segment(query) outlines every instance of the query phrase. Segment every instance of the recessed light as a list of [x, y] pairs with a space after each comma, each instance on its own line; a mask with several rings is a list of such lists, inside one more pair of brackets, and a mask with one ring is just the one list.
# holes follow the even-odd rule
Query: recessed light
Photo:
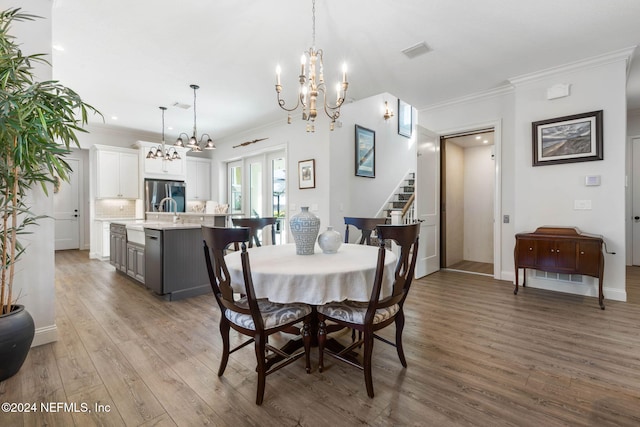
[[118, 120], [118, 117], [116, 116], [111, 116], [111, 119], [114, 120]]
[[487, 140], [483, 140], [483, 143], [486, 144], [490, 141]]
[[58, 44], [53, 44], [52, 47], [55, 50], [59, 51], [63, 51], [65, 50], [63, 46]]
[[475, 137], [476, 140], [480, 140], [481, 138], [481, 136], [479, 135]]

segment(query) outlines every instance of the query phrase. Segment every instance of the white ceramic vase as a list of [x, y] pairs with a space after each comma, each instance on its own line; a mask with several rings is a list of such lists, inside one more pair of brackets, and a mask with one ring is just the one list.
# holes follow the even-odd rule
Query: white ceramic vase
[[328, 226], [326, 231], [325, 231], [318, 236], [318, 243], [324, 254], [333, 254], [337, 252], [342, 243], [342, 236], [338, 231], [334, 230], [332, 226]]
[[296, 254], [301, 255], [312, 255], [314, 252], [315, 243], [318, 235], [320, 224], [320, 219], [311, 212], [309, 212], [308, 207], [301, 207], [301, 212], [291, 217], [289, 223], [296, 247]]

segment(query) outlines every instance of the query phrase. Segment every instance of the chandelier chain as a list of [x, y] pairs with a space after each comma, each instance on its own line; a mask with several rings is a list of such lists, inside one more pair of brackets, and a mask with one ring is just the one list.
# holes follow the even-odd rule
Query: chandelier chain
[[316, 43], [316, 37], [315, 14], [315, 0], [312, 0], [312, 45], [315, 49]]
[[193, 134], [194, 138], [197, 138], [196, 119], [196, 96], [197, 88], [194, 84], [193, 86], [194, 92], [194, 121]]

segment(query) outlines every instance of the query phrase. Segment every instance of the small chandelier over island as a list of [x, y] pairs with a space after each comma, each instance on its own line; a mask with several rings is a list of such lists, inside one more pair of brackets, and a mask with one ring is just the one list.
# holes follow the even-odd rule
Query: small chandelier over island
[[158, 107], [162, 112], [162, 139], [161, 144], [156, 147], [152, 147], [149, 151], [146, 156], [147, 159], [159, 159], [169, 161], [176, 160], [180, 160], [181, 158], [175, 147], [169, 147], [169, 149], [166, 149], [165, 142], [165, 137], [164, 130], [165, 126], [164, 119], [164, 114], [167, 108], [163, 106]]
[[322, 94], [322, 102], [320, 106], [331, 120], [330, 131], [334, 130], [336, 121], [340, 115], [340, 108], [345, 99], [348, 86], [346, 64], [343, 64], [342, 75], [342, 82], [336, 84], [336, 100], [334, 105], [329, 101], [323, 73], [323, 50], [315, 48], [315, 0], [312, 0], [312, 46], [309, 50], [304, 52], [301, 58], [301, 72], [299, 76], [299, 90], [296, 105], [290, 108], [286, 106], [285, 100], [281, 98], [282, 87], [280, 78], [281, 70], [279, 64], [276, 69], [276, 89], [279, 107], [288, 112], [288, 124], [292, 122], [291, 113], [301, 107], [302, 111], [302, 119], [307, 121], [306, 132], [315, 132], [314, 122], [317, 116], [318, 98]]
[[200, 152], [203, 150], [200, 146], [205, 140], [206, 136], [206, 143], [204, 146], [204, 150], [212, 150], [216, 149], [215, 143], [208, 134], [203, 134], [198, 141], [197, 134], [197, 123], [196, 100], [196, 92], [199, 86], [195, 84], [191, 84], [190, 86], [193, 90], [193, 108], [194, 116], [193, 133], [190, 138], [185, 132], [181, 133], [174, 144], [177, 147], [185, 147], [185, 144], [182, 138], [183, 134], [187, 139], [186, 147], [191, 148], [191, 152]]

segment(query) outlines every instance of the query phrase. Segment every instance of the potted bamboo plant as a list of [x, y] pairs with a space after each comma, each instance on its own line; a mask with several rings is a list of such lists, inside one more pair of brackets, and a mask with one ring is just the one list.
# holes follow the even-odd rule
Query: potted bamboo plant
[[[15, 264], [26, 249], [18, 240], [19, 236], [29, 232], [30, 227], [36, 225], [43, 217], [32, 212], [28, 203], [28, 192], [40, 185], [45, 193], [61, 179], [66, 180], [71, 169], [64, 159], [73, 144], [80, 147], [75, 132], [85, 132], [81, 127], [87, 123], [87, 111], [100, 114], [92, 107], [82, 101], [78, 94], [55, 81], [36, 81], [33, 65], [40, 63], [48, 64], [43, 54], [23, 55], [17, 42], [9, 32], [13, 22], [35, 20], [36, 16], [21, 12], [20, 7], [0, 12], [0, 231], [0, 257], [2, 264], [0, 290], [0, 382], [18, 372], [28, 353], [34, 334], [34, 322], [23, 306], [18, 304], [14, 283]], [[28, 289], [29, 283], [20, 283], [22, 289]]]

